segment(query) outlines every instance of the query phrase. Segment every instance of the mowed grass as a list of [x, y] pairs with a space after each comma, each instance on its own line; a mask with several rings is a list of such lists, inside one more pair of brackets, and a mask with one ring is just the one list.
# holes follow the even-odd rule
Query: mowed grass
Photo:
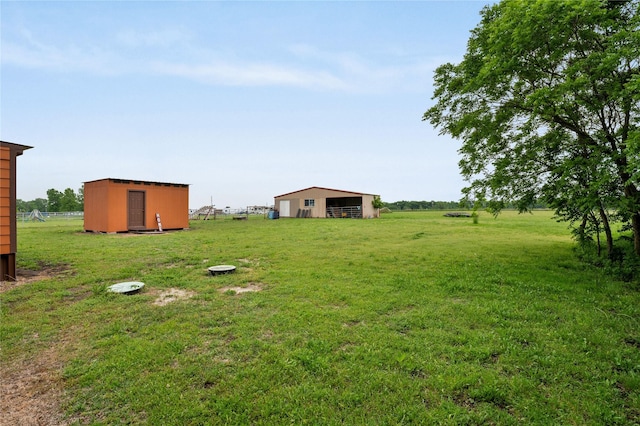
[[[54, 348], [60, 361], [66, 415], [80, 423], [189, 425], [222, 424], [383, 424], [638, 424], [640, 420], [640, 296], [637, 284], [619, 282], [575, 260], [567, 225], [555, 222], [548, 211], [522, 215], [507, 211], [497, 218], [482, 213], [477, 225], [469, 218], [446, 218], [440, 212], [391, 213], [377, 220], [265, 219], [192, 221], [190, 230], [157, 235], [102, 235], [83, 233], [81, 220], [19, 224], [19, 268], [64, 267], [67, 271], [49, 279], [26, 284], [1, 294], [2, 364], [10, 366]], [[147, 284], [140, 294], [125, 296], [105, 292], [109, 284], [134, 280]], [[161, 291], [174, 288], [190, 291], [194, 297], [159, 306], [153, 304]], [[206, 268], [220, 263], [238, 266], [235, 274], [210, 277]], [[259, 292], [239, 293], [219, 289], [253, 284], [263, 289]]]

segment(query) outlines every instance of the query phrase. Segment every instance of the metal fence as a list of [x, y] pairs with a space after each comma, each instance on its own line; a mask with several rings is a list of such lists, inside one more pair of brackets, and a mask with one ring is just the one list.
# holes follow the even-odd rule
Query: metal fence
[[[234, 209], [230, 208], [220, 209], [211, 208], [189, 209], [189, 217], [191, 220], [204, 218], [211, 219], [218, 217], [233, 217], [253, 215], [266, 215], [271, 206], [250, 206], [245, 208]], [[47, 212], [35, 210], [27, 212], [23, 211], [16, 212], [16, 220], [20, 222], [58, 220], [84, 220], [84, 211], [64, 212]]]
[[327, 207], [326, 212], [326, 218], [362, 218], [362, 210], [360, 206], [346, 206], [342, 207]]
[[17, 212], [16, 220], [20, 222], [37, 221], [60, 220], [84, 220], [84, 211], [68, 212], [49, 212], [33, 211], [31, 212]]
[[227, 207], [223, 209], [219, 209], [214, 206], [205, 206], [198, 209], [189, 209], [189, 216], [190, 220], [213, 220], [219, 218], [223, 219], [228, 218], [249, 217], [249, 215], [262, 215], [266, 217], [269, 211], [273, 209], [273, 206], [250, 206], [243, 208], [235, 208]]

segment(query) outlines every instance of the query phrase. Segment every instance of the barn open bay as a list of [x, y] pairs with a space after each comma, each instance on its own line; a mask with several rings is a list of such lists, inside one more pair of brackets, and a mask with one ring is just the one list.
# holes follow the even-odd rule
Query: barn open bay
[[[477, 225], [469, 218], [447, 218], [440, 212], [391, 213], [374, 220], [287, 219], [268, 220], [256, 215], [247, 220], [191, 221], [189, 230], [152, 235], [82, 233], [82, 220], [18, 223], [19, 269], [51, 271], [47, 276], [8, 288], [1, 293], [2, 361], [4, 377], [18, 378], [20, 369], [49, 357], [49, 389], [54, 389], [60, 418], [70, 422], [105, 424], [263, 424], [302, 423], [325, 424], [477, 423], [516, 424], [634, 424], [640, 417], [640, 315], [637, 285], [618, 281], [577, 261], [566, 225], [553, 221], [550, 212], [536, 211], [532, 216], [506, 212], [496, 218], [482, 213]], [[107, 286], [124, 281], [144, 281], [143, 291], [130, 296], [108, 293]], [[228, 263], [237, 267], [234, 274], [210, 276], [207, 267]], [[242, 293], [229, 288], [252, 288]]]

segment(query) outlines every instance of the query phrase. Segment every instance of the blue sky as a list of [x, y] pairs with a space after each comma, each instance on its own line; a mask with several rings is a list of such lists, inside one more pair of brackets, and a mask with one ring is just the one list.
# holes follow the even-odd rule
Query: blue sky
[[34, 146], [18, 159], [18, 199], [46, 198], [46, 189], [80, 188], [83, 182], [110, 177], [190, 184], [190, 207], [196, 208], [213, 202], [217, 207], [272, 204], [274, 196], [313, 186], [379, 194], [384, 201], [415, 200], [457, 200], [464, 185], [457, 168], [459, 142], [441, 135], [420, 117], [431, 104], [433, 72], [439, 64], [461, 61], [470, 32], [478, 23], [485, 1], [232, 2], [228, 1], [69, 1], [5, 1], [0, 2], [1, 35], [0, 140]]

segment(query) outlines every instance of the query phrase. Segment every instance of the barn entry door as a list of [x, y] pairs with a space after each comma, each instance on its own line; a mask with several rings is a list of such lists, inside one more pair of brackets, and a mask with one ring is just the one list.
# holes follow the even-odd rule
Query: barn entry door
[[128, 229], [133, 230], [145, 229], [145, 191], [128, 191]]
[[290, 200], [281, 200], [280, 203], [280, 211], [279, 213], [280, 217], [289, 217], [290, 215]]

